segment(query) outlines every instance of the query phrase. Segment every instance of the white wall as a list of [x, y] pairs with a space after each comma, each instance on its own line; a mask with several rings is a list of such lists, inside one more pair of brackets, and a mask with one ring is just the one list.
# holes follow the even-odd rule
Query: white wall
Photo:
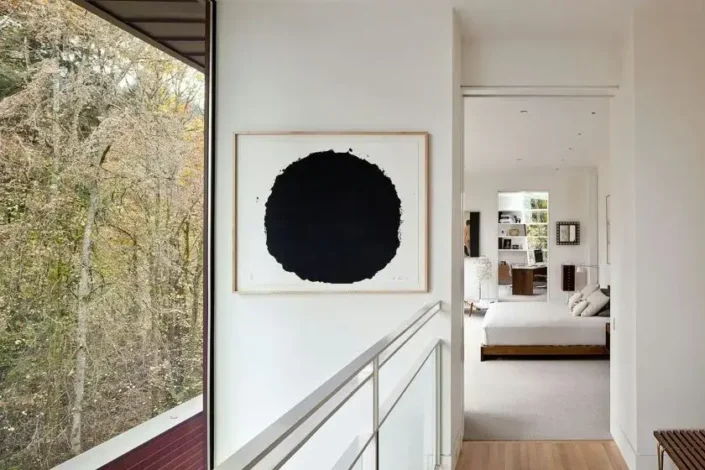
[[[454, 324], [462, 323], [461, 280], [453, 284], [451, 278], [460, 268], [462, 251], [450, 246], [460, 222], [461, 181], [453, 182], [453, 174], [462, 163], [462, 148], [453, 143], [453, 132], [463, 126], [454, 121], [453, 62], [453, 18], [451, 8], [439, 5], [398, 7], [381, 2], [329, 3], [241, 3], [224, 0], [218, 2], [217, 75], [217, 143], [215, 225], [215, 460], [218, 464], [368, 347], [411, 315], [426, 302], [442, 299], [445, 308], [435, 326], [449, 347], [452, 315]], [[255, 130], [430, 131], [430, 290], [429, 294], [321, 295], [296, 295], [242, 296], [231, 292], [232, 279], [233, 167], [233, 132]], [[451, 371], [463, 370], [455, 364], [451, 369], [450, 347], [444, 353], [444, 453], [450, 454], [451, 440], [462, 431], [462, 419], [455, 420], [451, 429]], [[328, 466], [357, 430], [355, 421], [342, 421], [336, 429], [350, 432], [350, 436], [320, 444], [316, 465]], [[383, 383], [390, 386], [405, 367], [387, 369]], [[369, 418], [369, 408], [356, 412], [360, 420]], [[456, 345], [451, 358], [458, 362], [460, 345]], [[414, 359], [419, 346], [418, 342], [411, 347]]]
[[[656, 469], [653, 430], [661, 428], [705, 428], [705, 369], [703, 363], [705, 356], [705, 317], [702, 313], [700, 276], [705, 258], [705, 246], [702, 242], [702, 203], [705, 199], [705, 133], [705, 56], [701, 50], [705, 39], [705, 11], [686, 7], [687, 1], [667, 7], [639, 7], [633, 18], [633, 30], [628, 42], [631, 46], [631, 60], [624, 62], [627, 73], [617, 98], [624, 97], [628, 107], [624, 129], [627, 139], [633, 139], [633, 156], [627, 151], [612, 169], [624, 170], [620, 176], [613, 172], [612, 189], [621, 195], [620, 214], [628, 216], [622, 225], [633, 223], [633, 231], [616, 232], [620, 245], [633, 247], [615, 268], [612, 285], [621, 285], [626, 296], [633, 289], [633, 297], [621, 299], [616, 331], [620, 354], [613, 376], [619, 374], [628, 393], [622, 392], [613, 407], [629, 410], [620, 414], [622, 422], [618, 423], [624, 431], [635, 454], [633, 469]], [[663, 247], [663, 254], [650, 256], [658, 247]], [[660, 299], [668, 299], [664, 309]]]
[[[453, 199], [452, 214], [452, 237], [451, 250], [455, 247], [462, 247], [464, 240], [462, 231], [454, 229], [464, 225], [463, 209], [464, 179], [464, 101], [461, 88], [463, 51], [463, 45], [460, 22], [458, 15], [454, 13], [453, 58], [453, 144], [452, 193]], [[460, 315], [454, 315], [451, 327], [452, 333], [453, 358], [452, 363], [454, 368], [451, 379], [452, 409], [460, 411], [452, 415], [453, 450], [458, 453], [461, 447], [465, 428], [464, 419], [464, 385], [465, 381], [464, 366], [464, 320], [461, 307]], [[453, 304], [462, 306], [464, 297], [464, 257], [461, 249], [453, 252], [452, 259], [452, 281]], [[456, 459], [460, 456], [454, 455]]]
[[[597, 171], [593, 168], [560, 170], [544, 169], [496, 172], [466, 173], [465, 190], [465, 211], [480, 211], [481, 236], [480, 241], [480, 254], [489, 258], [493, 266], [493, 278], [483, 284], [483, 297], [497, 298], [498, 230], [497, 219], [498, 207], [498, 193], [502, 191], [545, 191], [549, 193], [549, 294], [551, 302], [566, 303], [570, 293], [562, 292], [562, 264], [597, 264], [597, 237], [589, 228], [597, 224], [596, 204], [597, 180]], [[557, 246], [555, 239], [555, 223], [559, 221], [577, 221], [581, 223], [581, 244], [577, 246]], [[466, 258], [465, 296], [469, 298], [477, 297], [478, 290], [477, 281], [472, 278], [471, 258]], [[590, 273], [594, 280], [596, 273]]]
[[[705, 43], [705, 12], [700, 8], [689, 12], [670, 9], [637, 10], [634, 21], [635, 151], [636, 157], [635, 187], [636, 199], [637, 345], [637, 450], [640, 455], [653, 453], [653, 429], [667, 427], [705, 427], [705, 350], [701, 276], [705, 255], [705, 246], [702, 241], [702, 205], [705, 200], [705, 87], [705, 55], [701, 46]], [[666, 247], [665, 254], [652, 260], [642, 254], [661, 246]], [[668, 322], [664, 322], [664, 311], [657, 308], [658, 299], [668, 298]]]
[[612, 234], [612, 248], [610, 270], [611, 296], [610, 306], [613, 330], [610, 367], [611, 387], [611, 432], [629, 467], [633, 470], [636, 464], [636, 319], [636, 290], [637, 274], [635, 270], [635, 204], [634, 181], [635, 164], [634, 145], [634, 44], [630, 24], [623, 51], [622, 76], [619, 91], [613, 99], [611, 109], [611, 132], [610, 179]]
[[558, 40], [554, 39], [538, 40], [520, 40], [498, 39], [485, 40], [471, 39], [465, 42], [463, 49], [464, 58], [462, 82], [463, 86], [548, 86], [595, 87], [614, 86], [619, 82], [620, 66], [619, 44], [609, 40]]

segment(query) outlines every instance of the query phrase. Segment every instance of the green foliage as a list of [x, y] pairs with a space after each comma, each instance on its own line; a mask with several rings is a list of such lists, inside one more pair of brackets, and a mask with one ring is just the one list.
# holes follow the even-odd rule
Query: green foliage
[[527, 221], [528, 224], [537, 223], [548, 223], [548, 211], [536, 211], [530, 213], [530, 218], [528, 222]]
[[529, 208], [532, 209], [548, 209], [548, 200], [541, 198], [535, 198], [531, 197], [529, 201]]
[[538, 249], [548, 250], [548, 238], [544, 237], [538, 238], [540, 237], [528, 237], [529, 249], [533, 250]]
[[527, 225], [526, 229], [527, 231], [527, 236], [532, 237], [548, 237], [548, 225]]
[[[201, 393], [202, 309], [203, 79], [193, 70], [64, 0], [25, 0], [0, 3], [0, 252], [0, 469], [47, 469]], [[72, 442], [72, 425], [80, 422], [79, 446]], [[76, 360], [85, 341], [86, 365]], [[88, 274], [85, 292], [80, 289], [82, 273]], [[83, 389], [83, 399], [77, 403], [76, 387]], [[78, 327], [85, 320], [85, 333]]]

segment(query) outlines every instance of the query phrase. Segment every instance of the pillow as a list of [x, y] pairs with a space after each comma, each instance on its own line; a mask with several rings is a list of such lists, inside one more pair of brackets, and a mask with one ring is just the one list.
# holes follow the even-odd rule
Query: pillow
[[598, 315], [602, 313], [603, 311], [610, 310], [610, 300], [608, 300], [608, 301], [597, 313]]
[[572, 310], [575, 305], [583, 298], [583, 296], [582, 292], [575, 292], [570, 298], [568, 302], [568, 307]]
[[590, 316], [594, 316], [611, 300], [598, 289], [587, 297], [588, 306], [582, 311], [581, 315], [586, 317]]
[[581, 314], [589, 305], [587, 301], [588, 300], [582, 299], [573, 307], [572, 311], [572, 315], [578, 317], [576, 316], [581, 316]]
[[[605, 316], [609, 317], [610, 316], [609, 312], [610, 308], [610, 301], [608, 301], [606, 305], [598, 312], [597, 316]], [[600, 291], [608, 297], [611, 297], [611, 291], [610, 287], [606, 288], [600, 288]], [[608, 311], [606, 315], [602, 315], [604, 311]]]
[[600, 289], [598, 284], [588, 284], [582, 288], [580, 292], [582, 293], [585, 298], [586, 298], [591, 294], [596, 291]]

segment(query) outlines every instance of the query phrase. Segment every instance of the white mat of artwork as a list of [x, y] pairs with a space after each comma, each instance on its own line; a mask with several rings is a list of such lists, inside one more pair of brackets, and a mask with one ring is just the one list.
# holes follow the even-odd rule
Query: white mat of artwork
[[[236, 177], [236, 215], [234, 241], [234, 254], [235, 268], [233, 289], [242, 293], [331, 292], [427, 292], [427, 185], [428, 133], [332, 134], [309, 134], [303, 133], [269, 134], [250, 133], [235, 135]], [[353, 149], [355, 155], [379, 166], [393, 182], [402, 204], [400, 235], [400, 246], [393, 260], [372, 278], [351, 284], [328, 284], [303, 280], [293, 273], [285, 271], [267, 249], [264, 223], [266, 204], [276, 177], [290, 164], [312, 153], [331, 149], [339, 153]]]

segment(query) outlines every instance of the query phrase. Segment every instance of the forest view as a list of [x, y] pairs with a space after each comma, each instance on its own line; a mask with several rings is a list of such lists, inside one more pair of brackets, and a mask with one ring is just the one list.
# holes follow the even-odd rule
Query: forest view
[[48, 469], [202, 393], [202, 329], [203, 77], [196, 71], [65, 0], [1, 0], [0, 5], [0, 469]]

